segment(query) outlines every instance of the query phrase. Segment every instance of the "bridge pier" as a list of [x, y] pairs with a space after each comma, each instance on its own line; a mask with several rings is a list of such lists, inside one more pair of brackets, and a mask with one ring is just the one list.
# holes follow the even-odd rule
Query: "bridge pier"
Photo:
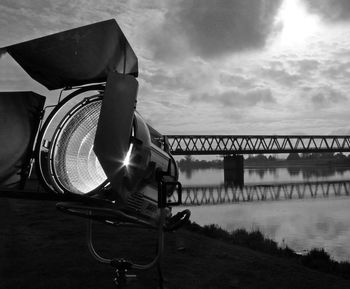
[[223, 164], [224, 166], [224, 178], [225, 184], [232, 184], [235, 186], [243, 187], [244, 183], [244, 159], [242, 155], [233, 155], [229, 156], [224, 156]]

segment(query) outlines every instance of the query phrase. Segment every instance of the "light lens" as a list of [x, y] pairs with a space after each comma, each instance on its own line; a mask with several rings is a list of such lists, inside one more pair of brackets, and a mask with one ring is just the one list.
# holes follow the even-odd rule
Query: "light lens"
[[68, 119], [63, 127], [56, 136], [55, 146], [53, 148], [53, 156], [52, 169], [58, 183], [62, 187], [66, 190], [74, 193], [83, 194], [90, 192], [104, 182], [107, 178], [93, 150], [94, 141], [101, 105], [101, 101], [95, 101], [84, 105], [79, 109]]

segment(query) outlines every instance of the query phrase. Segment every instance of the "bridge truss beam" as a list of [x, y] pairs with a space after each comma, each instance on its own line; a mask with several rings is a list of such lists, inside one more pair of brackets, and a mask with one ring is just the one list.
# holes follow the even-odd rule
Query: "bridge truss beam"
[[214, 135], [167, 135], [172, 155], [214, 155], [237, 154], [266, 154], [289, 153], [297, 153], [350, 152], [350, 136], [299, 135]]

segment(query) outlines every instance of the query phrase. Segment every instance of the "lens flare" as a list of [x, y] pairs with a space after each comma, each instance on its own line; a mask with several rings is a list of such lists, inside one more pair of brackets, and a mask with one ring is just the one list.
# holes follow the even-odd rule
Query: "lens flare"
[[132, 148], [133, 148], [133, 144], [130, 144], [130, 146], [125, 158], [123, 162], [123, 165], [127, 167], [127, 165], [128, 167], [130, 163], [130, 159]]

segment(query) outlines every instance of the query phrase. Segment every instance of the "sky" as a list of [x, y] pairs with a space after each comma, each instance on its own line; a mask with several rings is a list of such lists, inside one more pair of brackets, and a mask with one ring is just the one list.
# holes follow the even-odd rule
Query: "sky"
[[[126, 1], [106, 0], [0, 0], [0, 47], [5, 46], [108, 19], [115, 18], [139, 58], [139, 89], [137, 109], [147, 121], [164, 134], [350, 134], [349, 92], [350, 62], [350, 1], [346, 0], [186, 0], [162, 0], [157, 1], [137, 0]], [[18, 90], [31, 90], [47, 96], [49, 104], [57, 99], [59, 91], [49, 91], [29, 77], [9, 55], [3, 55], [0, 60], [0, 87], [1, 91]]]

